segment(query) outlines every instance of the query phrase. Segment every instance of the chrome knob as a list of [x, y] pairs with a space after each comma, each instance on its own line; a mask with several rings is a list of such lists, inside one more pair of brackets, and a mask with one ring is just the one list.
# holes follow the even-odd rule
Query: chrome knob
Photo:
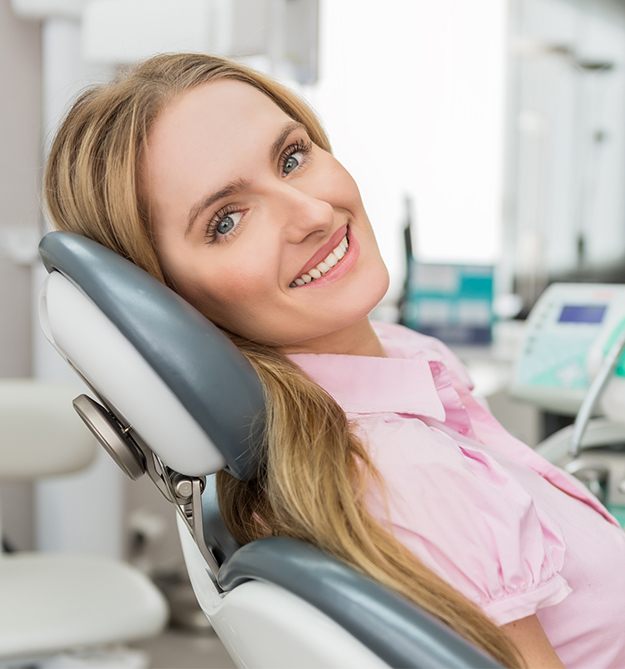
[[124, 430], [117, 422], [113, 416], [107, 412], [105, 408], [84, 394], [74, 399], [73, 404], [75, 410], [98, 441], [106, 450], [120, 468], [133, 480], [139, 478], [145, 471], [145, 460], [138, 448], [132, 443], [127, 434], [128, 430]]

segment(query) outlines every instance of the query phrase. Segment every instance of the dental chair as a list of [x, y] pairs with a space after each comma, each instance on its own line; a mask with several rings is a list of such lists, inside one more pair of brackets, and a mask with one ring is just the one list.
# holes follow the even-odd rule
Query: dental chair
[[54, 232], [44, 236], [39, 251], [49, 274], [40, 305], [41, 324], [49, 341], [91, 388], [93, 399], [83, 394], [74, 400], [74, 408], [126, 474], [134, 480], [146, 473], [175, 509], [184, 556], [196, 597], [236, 665], [247, 668], [320, 667], [379, 669], [387, 667], [464, 669], [501, 666], [411, 602], [314, 547], [288, 537], [267, 537], [240, 547], [228, 533], [219, 514], [212, 475], [222, 468], [241, 480], [255, 476], [256, 458], [264, 427], [264, 402], [260, 382], [250, 365], [223, 333], [179, 296], [123, 258], [92, 241], [73, 234]]
[[[161, 632], [167, 621], [167, 606], [160, 592], [142, 573], [118, 561], [91, 555], [41, 553], [28, 551], [0, 554], [0, 667], [49, 666], [66, 667], [69, 661], [73, 667], [89, 665], [89, 657], [110, 658], [120, 669], [132, 659], [132, 666], [146, 666], [138, 652], [120, 646], [156, 635]], [[76, 422], [69, 405], [75, 390], [65, 385], [29, 379], [0, 379], [0, 482], [29, 482], [80, 471], [92, 463], [97, 452], [97, 442]]]

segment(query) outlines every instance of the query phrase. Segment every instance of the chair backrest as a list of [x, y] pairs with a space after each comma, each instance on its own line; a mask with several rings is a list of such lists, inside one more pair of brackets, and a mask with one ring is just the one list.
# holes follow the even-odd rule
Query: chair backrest
[[239, 548], [221, 522], [214, 494], [209, 484], [201, 500], [197, 478], [176, 478], [179, 474], [200, 478], [224, 468], [243, 480], [254, 476], [265, 419], [262, 386], [251, 366], [224, 334], [176, 294], [131, 263], [94, 242], [70, 233], [50, 233], [41, 241], [40, 252], [50, 275], [43, 293], [40, 313], [45, 334], [58, 351], [89, 385], [104, 407], [101, 411], [114, 420], [113, 431], [134, 464], [124, 468], [130, 475], [150, 465], [141, 461], [156, 453], [163, 477], [169, 479], [169, 499], [184, 510], [184, 520], [198, 549], [224, 592], [234, 591], [250, 580], [264, 581], [292, 592], [324, 613], [390, 666], [420, 668], [443, 666], [449, 669], [495, 668], [500, 666], [440, 622], [399, 596], [314, 547], [292, 539], [274, 537], [260, 540]]

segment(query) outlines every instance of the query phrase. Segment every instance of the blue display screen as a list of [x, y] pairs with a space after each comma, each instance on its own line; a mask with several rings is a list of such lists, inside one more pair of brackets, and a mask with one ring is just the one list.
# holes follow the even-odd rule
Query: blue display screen
[[561, 311], [557, 322], [564, 323], [584, 323], [597, 324], [602, 322], [608, 305], [565, 305]]

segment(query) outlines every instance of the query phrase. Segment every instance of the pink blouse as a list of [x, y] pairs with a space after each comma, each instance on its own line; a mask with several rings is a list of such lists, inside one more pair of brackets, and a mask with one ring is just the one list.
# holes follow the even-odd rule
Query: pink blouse
[[499, 625], [536, 614], [557, 654], [568, 669], [625, 669], [625, 534], [616, 521], [580, 482], [556, 467], [507, 432], [471, 394], [472, 382], [456, 356], [441, 342], [395, 324], [372, 323], [387, 354], [387, 358], [331, 354], [291, 354], [290, 359], [335, 398], [364, 442], [386, 485], [386, 498], [375, 488], [368, 492], [368, 509], [385, 524], [390, 521], [392, 530], [421, 560], [479, 606]]

